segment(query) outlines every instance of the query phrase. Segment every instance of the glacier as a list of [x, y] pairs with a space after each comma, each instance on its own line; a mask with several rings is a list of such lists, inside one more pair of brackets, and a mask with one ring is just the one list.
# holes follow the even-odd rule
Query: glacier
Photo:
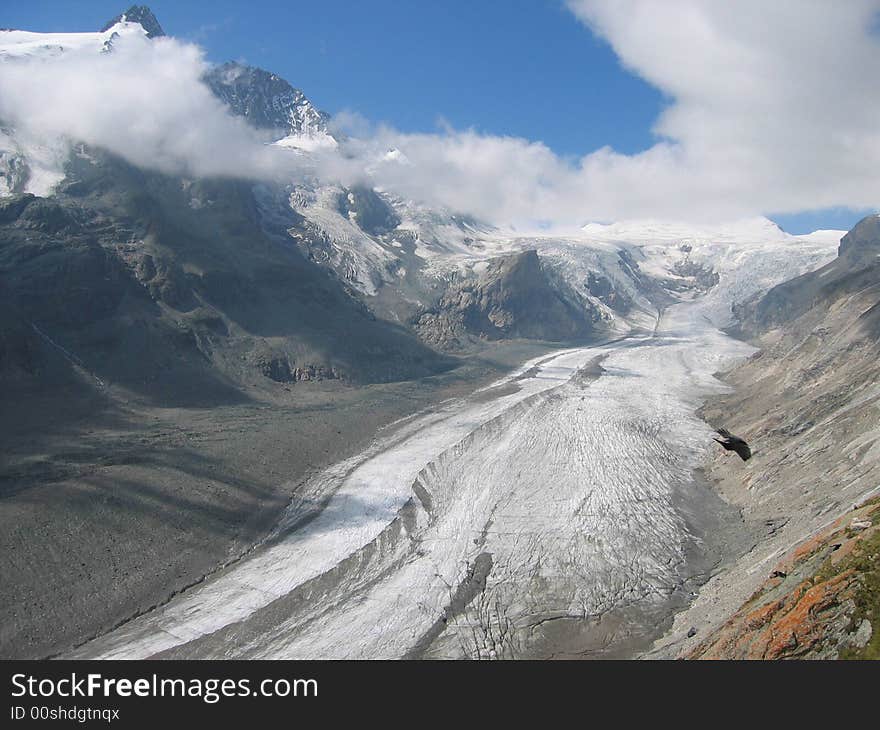
[[[143, 658], [155, 655], [224, 658], [511, 658], [564, 656], [614, 656], [638, 646], [674, 608], [684, 606], [718, 560], [709, 548], [719, 520], [737, 521], [694, 475], [712, 444], [710, 427], [695, 415], [703, 398], [726, 388], [713, 374], [753, 349], [725, 334], [731, 303], [833, 257], [838, 232], [796, 237], [760, 225], [725, 238], [699, 234], [689, 237], [688, 252], [719, 271], [719, 283], [703, 295], [680, 294], [676, 303], [657, 312], [652, 329], [640, 328], [605, 342], [553, 352], [529, 361], [492, 385], [392, 425], [364, 452], [325, 471], [302, 488], [273, 533], [250, 554], [159, 607], [74, 650], [72, 658]], [[653, 227], [632, 230], [586, 231], [584, 241], [557, 241], [555, 255], [570, 257], [611, 240], [641, 247], [644, 266], [668, 272], [683, 243], [679, 230], [667, 240]]]

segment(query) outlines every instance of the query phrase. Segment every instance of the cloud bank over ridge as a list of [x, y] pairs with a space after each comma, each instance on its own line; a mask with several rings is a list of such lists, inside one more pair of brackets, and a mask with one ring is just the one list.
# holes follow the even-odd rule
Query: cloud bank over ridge
[[14, 128], [17, 137], [36, 145], [54, 145], [60, 140], [102, 147], [136, 165], [169, 173], [197, 176], [236, 175], [261, 179], [295, 172], [295, 161], [281, 156], [265, 145], [266, 136], [248, 126], [243, 119], [232, 116], [200, 79], [208, 67], [200, 48], [168, 37], [149, 40], [143, 35], [130, 33], [116, 39], [111, 53], [97, 53], [90, 46], [69, 49], [62, 53], [38, 53], [0, 60], [0, 120]]
[[[880, 45], [874, 31], [880, 0], [849, 0], [845, 4], [813, 0], [742, 1], [732, 4], [701, 0], [568, 0], [572, 14], [610, 44], [624, 66], [662, 91], [670, 101], [655, 123], [656, 145], [640, 153], [626, 156], [604, 147], [576, 160], [559, 156], [541, 142], [452, 129], [416, 134], [365, 125], [338, 152], [324, 151], [309, 158], [265, 145], [266, 139], [229, 114], [200, 81], [206, 65], [198, 47], [170, 39], [123, 38], [111, 54], [76, 54], [72, 57], [20, 59], [0, 62], [0, 118], [30, 138], [45, 140], [63, 138], [103, 146], [138, 165], [191, 176], [231, 175], [286, 180], [310, 173], [347, 183], [364, 180], [398, 194], [470, 213], [495, 223], [547, 221], [566, 226], [592, 220], [655, 218], [704, 221], [841, 206], [873, 207], [880, 203], [880, 92], [874, 83], [880, 63]], [[585, 89], [571, 90], [584, 96], [586, 106], [602, 103]]]

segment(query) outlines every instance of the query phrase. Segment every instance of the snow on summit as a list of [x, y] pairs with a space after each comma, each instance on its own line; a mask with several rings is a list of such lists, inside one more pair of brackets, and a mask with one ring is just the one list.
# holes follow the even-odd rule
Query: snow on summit
[[147, 37], [148, 33], [139, 23], [124, 20], [116, 23], [103, 32], [65, 33], [45, 33], [17, 30], [0, 31], [0, 60], [57, 55], [72, 51], [84, 51], [103, 52], [109, 49], [116, 38], [126, 36], [134, 36]]

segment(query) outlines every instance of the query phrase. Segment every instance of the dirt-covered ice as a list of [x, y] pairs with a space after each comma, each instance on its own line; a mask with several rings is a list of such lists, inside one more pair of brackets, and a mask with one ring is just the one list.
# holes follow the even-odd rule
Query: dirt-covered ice
[[[530, 656], [548, 645], [543, 625], [558, 621], [594, 624], [604, 615], [666, 600], [694, 573], [687, 561], [700, 537], [689, 530], [682, 503], [709, 440], [709, 428], [693, 415], [702, 395], [721, 386], [711, 377], [721, 360], [739, 354], [743, 346], [687, 313], [694, 304], [681, 304], [667, 312], [654, 335], [631, 336], [605, 345], [564, 351], [532, 363], [520, 373], [470, 401], [453, 401], [438, 411], [404, 422], [390, 439], [324, 473], [294, 506], [275, 538], [248, 559], [154, 611], [83, 647], [77, 655], [135, 659], [176, 648], [184, 655], [272, 657]], [[266, 620], [274, 603], [289, 603], [279, 623]]]

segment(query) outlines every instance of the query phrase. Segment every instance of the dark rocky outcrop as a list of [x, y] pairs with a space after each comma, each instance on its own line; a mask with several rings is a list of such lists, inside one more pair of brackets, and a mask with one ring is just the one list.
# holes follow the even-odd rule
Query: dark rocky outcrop
[[338, 208], [341, 214], [347, 217], [354, 222], [365, 232], [371, 235], [379, 236], [394, 230], [400, 223], [400, 219], [391, 207], [373, 190], [364, 186], [356, 186], [341, 193], [338, 199]]
[[327, 133], [329, 116], [315, 108], [302, 92], [277, 75], [259, 68], [233, 62], [228, 62], [210, 69], [203, 79], [218, 98], [227, 104], [233, 114], [243, 117], [253, 126], [259, 129], [272, 130], [282, 135]]
[[850, 266], [857, 266], [861, 264], [869, 264], [880, 255], [880, 215], [871, 215], [864, 218], [850, 231], [842, 238], [838, 250], [838, 258], [847, 261]]
[[81, 213], [74, 205], [63, 205], [52, 199], [35, 198], [30, 200], [25, 199], [16, 219], [20, 226], [47, 234], [79, 233], [81, 229]]
[[684, 260], [676, 261], [672, 269], [676, 275], [686, 280], [683, 289], [701, 291], [706, 291], [717, 285], [720, 279], [719, 274], [712, 269], [712, 268], [698, 262], [692, 261], [687, 256]]
[[587, 337], [592, 333], [597, 316], [586, 300], [580, 300], [560, 281], [554, 281], [544, 269], [536, 251], [531, 250], [489, 260], [484, 271], [478, 274], [460, 276], [452, 281], [441, 296], [435, 307], [416, 316], [413, 325], [427, 342], [446, 348], [460, 347], [468, 337], [490, 340], [517, 338], [551, 341], [569, 341]]
[[29, 194], [23, 194], [15, 195], [8, 198], [0, 198], [0, 224], [13, 222], [17, 220], [26, 207], [36, 200], [35, 195]]
[[152, 38], [160, 37], [165, 35], [164, 31], [150, 8], [144, 5], [133, 5], [127, 10], [109, 21], [101, 28], [101, 32], [105, 32], [118, 23], [123, 21], [139, 23], [147, 33], [147, 37]]
[[823, 267], [778, 285], [762, 296], [757, 296], [735, 307], [734, 314], [739, 322], [738, 329], [744, 337], [755, 337], [774, 328], [793, 321], [815, 309], [826, 309], [842, 298], [859, 292], [880, 283], [880, 218], [872, 215], [863, 219], [842, 239], [838, 251], [838, 257]]
[[629, 250], [623, 249], [618, 253], [618, 265], [623, 274], [635, 283], [638, 290], [657, 308], [661, 310], [675, 301], [668, 291], [669, 280], [661, 281], [643, 272], [633, 254]]
[[622, 314], [625, 314], [631, 310], [633, 304], [632, 299], [623, 292], [617, 290], [614, 286], [611, 280], [601, 274], [590, 271], [585, 286], [588, 292], [613, 310]]
[[[186, 182], [134, 169], [118, 159], [96, 152], [97, 165], [77, 158], [71, 162], [67, 183], [78, 185], [75, 198], [62, 192], [50, 199], [21, 196], [5, 200], [0, 208], [0, 282], [28, 330], [32, 324], [100, 380], [169, 404], [241, 397], [241, 388], [265, 382], [264, 376], [283, 383], [342, 377], [356, 383], [399, 380], [435, 373], [451, 364], [402, 328], [377, 319], [331, 274], [304, 259], [294, 245], [265, 231], [249, 185], [233, 181]], [[26, 343], [10, 323], [5, 330], [6, 350], [26, 364]], [[264, 364], [249, 354], [282, 350], [290, 356], [287, 371], [280, 362]], [[211, 201], [212, 205], [190, 205], [195, 198]]]

